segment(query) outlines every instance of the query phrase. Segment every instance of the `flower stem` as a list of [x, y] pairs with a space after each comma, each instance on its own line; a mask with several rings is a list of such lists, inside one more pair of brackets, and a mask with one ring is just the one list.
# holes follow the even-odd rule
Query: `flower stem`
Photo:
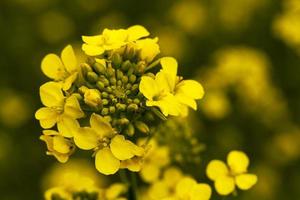
[[137, 189], [137, 185], [136, 174], [134, 172], [130, 172], [131, 182], [131, 188], [133, 196], [134, 199], [137, 200], [138, 200]]
[[157, 60], [153, 62], [148, 66], [145, 68], [145, 71], [147, 71], [151, 69], [160, 63], [160, 59]]

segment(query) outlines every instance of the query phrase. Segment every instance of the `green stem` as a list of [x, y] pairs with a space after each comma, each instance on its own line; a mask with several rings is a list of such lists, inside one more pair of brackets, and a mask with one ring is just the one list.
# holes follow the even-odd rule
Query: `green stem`
[[120, 178], [122, 182], [122, 183], [126, 184], [128, 186], [129, 185], [129, 181], [127, 177], [125, 169], [120, 169], [118, 173], [119, 173]]
[[157, 60], [153, 62], [148, 66], [145, 68], [145, 71], [147, 71], [151, 69], [160, 63], [160, 59]]
[[133, 194], [134, 199], [137, 200], [138, 200], [137, 189], [137, 185], [136, 174], [134, 172], [130, 172], [131, 182], [131, 187]]

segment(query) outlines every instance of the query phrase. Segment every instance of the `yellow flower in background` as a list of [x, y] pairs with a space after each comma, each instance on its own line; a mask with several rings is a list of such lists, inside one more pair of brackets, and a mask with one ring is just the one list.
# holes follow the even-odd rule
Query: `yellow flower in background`
[[40, 108], [35, 114], [36, 119], [40, 121], [41, 126], [46, 129], [51, 128], [57, 123], [58, 130], [63, 136], [68, 137], [72, 137], [73, 133], [79, 128], [79, 124], [76, 119], [83, 118], [84, 114], [80, 107], [79, 103], [75, 95], [65, 98], [62, 91], [62, 84], [55, 82], [47, 82], [40, 87], [40, 95], [42, 103], [45, 107]]
[[169, 148], [166, 146], [159, 146], [156, 141], [157, 140], [151, 139], [148, 144], [149, 145], [149, 149], [145, 155], [144, 158], [144, 163], [142, 168], [140, 172], [139, 173], [144, 182], [150, 183], [156, 181], [159, 177], [161, 173], [161, 169], [169, 164], [170, 162]]
[[228, 195], [235, 191], [235, 185], [242, 190], [248, 190], [256, 184], [257, 180], [257, 176], [253, 174], [247, 173], [247, 169], [249, 165], [249, 159], [246, 154], [240, 151], [231, 151], [227, 157], [227, 166], [223, 161], [217, 160], [212, 160], [208, 165], [206, 171], [207, 176], [214, 182], [215, 188], [217, 192], [221, 195]]
[[211, 195], [211, 189], [209, 185], [203, 183], [199, 183], [191, 177], [186, 175], [183, 175], [181, 171], [177, 168], [173, 167], [170, 167], [163, 171], [163, 177], [151, 183], [150, 187], [145, 191], [141, 192], [140, 196], [142, 200], [156, 200], [160, 199], [165, 200], [209, 200]]
[[149, 38], [138, 40], [136, 42], [137, 48], [139, 51], [139, 55], [142, 60], [144, 60], [149, 63], [150, 62], [160, 53], [160, 48], [158, 44], [157, 45], [158, 39], [157, 37], [153, 39]]
[[197, 183], [197, 181], [190, 177], [183, 177], [178, 183], [176, 187], [176, 197], [181, 200], [209, 200], [212, 192], [210, 186], [207, 184], [201, 183]]
[[53, 155], [59, 162], [63, 163], [67, 162], [69, 157], [74, 151], [74, 145], [71, 140], [68, 139], [64, 137], [59, 133], [57, 131], [51, 130], [44, 130], [43, 133], [44, 134], [40, 136], [40, 139], [46, 142], [48, 150], [47, 153], [47, 155]]
[[56, 81], [62, 81], [63, 83], [63, 87], [62, 85], [63, 90], [69, 90], [73, 83], [77, 78], [78, 72], [78, 65], [76, 57], [74, 53], [74, 51], [71, 45], [67, 45], [63, 50], [61, 54], [61, 58], [55, 54], [50, 54], [46, 55], [42, 61], [41, 67], [44, 74], [48, 77]]
[[156, 74], [155, 79], [147, 76], [143, 76], [140, 85], [140, 90], [144, 96], [148, 99], [146, 103], [147, 106], [155, 106], [159, 107], [164, 115], [168, 116], [169, 114], [174, 116], [183, 115], [187, 115], [187, 105], [195, 110], [197, 109], [196, 99], [200, 99], [204, 96], [204, 91], [202, 85], [196, 81], [192, 80], [184, 80], [177, 76], [177, 70], [178, 66], [177, 62], [174, 58], [170, 57], [165, 57], [160, 59], [162, 70]]
[[100, 172], [106, 175], [113, 174], [117, 172], [120, 168], [121, 162], [132, 158], [135, 156], [142, 156], [144, 153], [144, 149], [136, 145], [130, 141], [125, 139], [124, 135], [116, 135], [115, 130], [111, 127], [110, 123], [105, 120], [102, 116], [93, 113], [90, 119], [90, 123], [91, 127], [85, 127], [79, 128], [76, 134], [74, 134], [74, 141], [76, 145], [80, 148], [84, 150], [88, 150], [95, 149], [95, 161], [96, 169]]
[[111, 29], [113, 30], [108, 29], [104, 29], [104, 30], [101, 35], [91, 36], [82, 36], [82, 41], [83, 39], [84, 43], [82, 46], [82, 50], [88, 55], [91, 56], [95, 56], [103, 54], [105, 51], [114, 50], [118, 49], [128, 43], [133, 42], [143, 37], [145, 37], [149, 35], [149, 33], [144, 27], [139, 25], [134, 25], [136, 26], [132, 26], [127, 29], [117, 29], [119, 30]]

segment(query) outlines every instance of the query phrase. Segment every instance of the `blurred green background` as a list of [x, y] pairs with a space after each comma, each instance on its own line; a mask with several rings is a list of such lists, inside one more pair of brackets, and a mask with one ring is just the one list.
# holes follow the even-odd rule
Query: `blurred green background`
[[248, 153], [252, 162], [251, 169], [258, 174], [259, 182], [252, 190], [240, 194], [236, 199], [252, 199], [256, 198], [261, 200], [298, 199], [300, 195], [300, 84], [300, 0], [154, 0], [150, 1], [130, 0], [0, 0], [0, 36], [1, 40], [0, 59], [0, 200], [42, 199], [42, 192], [41, 184], [47, 171], [56, 161], [51, 157], [45, 155], [46, 145], [38, 139], [41, 131], [38, 121], [34, 119], [34, 112], [41, 106], [39, 98], [39, 86], [47, 80], [40, 70], [40, 62], [47, 53], [59, 53], [66, 44], [73, 44], [80, 52], [81, 36], [100, 33], [103, 28], [125, 28], [131, 25], [140, 24], [146, 27], [154, 36], [158, 36], [162, 54], [176, 57], [180, 64], [180, 72], [183, 76], [199, 80], [205, 86], [206, 96], [199, 104], [200, 110], [196, 113], [191, 112], [195, 131], [199, 140], [206, 145], [206, 150], [201, 154], [202, 162], [197, 171], [189, 171], [192, 175], [204, 179], [204, 168], [210, 159], [223, 159], [231, 149], [241, 149]]

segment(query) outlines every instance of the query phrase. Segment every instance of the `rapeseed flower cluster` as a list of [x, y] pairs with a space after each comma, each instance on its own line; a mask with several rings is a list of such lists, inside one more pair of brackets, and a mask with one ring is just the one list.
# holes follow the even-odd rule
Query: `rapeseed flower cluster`
[[[128, 28], [115, 30], [105, 29], [101, 34], [93, 36], [83, 36], [82, 49], [86, 56], [86, 61], [80, 64], [71, 45], [67, 45], [62, 51], [60, 56], [53, 54], [49, 54], [44, 57], [41, 67], [44, 74], [51, 80], [40, 87], [40, 96], [43, 107], [37, 110], [35, 116], [44, 130], [40, 139], [46, 142], [48, 150], [46, 154], [55, 156], [59, 162], [65, 163], [77, 148], [84, 150], [92, 150], [96, 168], [101, 174], [110, 175], [115, 173], [121, 168], [126, 168], [132, 171], [140, 171], [148, 147], [147, 143], [137, 144], [138, 139], [151, 137], [153, 130], [171, 116], [186, 116], [189, 108], [197, 109], [196, 100], [203, 98], [204, 90], [199, 82], [192, 80], [185, 80], [177, 74], [178, 64], [175, 58], [169, 57], [157, 58], [159, 51], [158, 38], [149, 38], [149, 32], [142, 26], [136, 25]], [[161, 69], [157, 68], [160, 64]]]

